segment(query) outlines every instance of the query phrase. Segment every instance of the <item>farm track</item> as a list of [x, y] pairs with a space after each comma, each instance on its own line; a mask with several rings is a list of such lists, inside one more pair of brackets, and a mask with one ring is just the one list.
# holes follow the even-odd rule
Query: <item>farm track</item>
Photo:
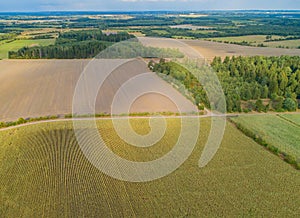
[[[226, 116], [224, 117], [245, 116], [256, 116], [273, 115], [277, 115], [288, 122], [290, 122], [290, 121], [281, 117], [282, 114], [274, 113], [246, 114], [234, 114], [218, 115], [212, 114], [209, 110], [207, 115], [193, 116], [194, 115], [183, 116], [162, 116], [164, 117], [156, 116], [123, 116], [117, 117], [119, 116], [113, 117], [109, 117], [95, 118], [68, 118], [49, 120], [44, 120], [22, 124], [14, 126], [3, 128], [0, 129], [0, 132], [11, 130], [24, 127], [36, 125], [46, 123], [55, 123], [64, 122], [81, 121], [85, 121], [94, 120], [98, 121], [103, 120], [113, 120], [113, 119], [117, 120], [124, 119], [124, 120], [128, 119], [132, 120], [143, 119], [159, 119], [163, 118], [168, 119], [172, 119], [193, 118], [206, 118], [217, 117], [221, 117]], [[290, 112], [286, 114], [296, 114], [300, 115], [300, 112]], [[300, 126], [297, 124], [293, 123], [291, 124], [295, 125]]]

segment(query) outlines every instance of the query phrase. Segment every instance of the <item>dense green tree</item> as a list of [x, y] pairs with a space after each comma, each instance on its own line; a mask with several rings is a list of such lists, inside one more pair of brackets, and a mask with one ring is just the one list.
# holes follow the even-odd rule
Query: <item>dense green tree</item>
[[280, 111], [283, 110], [283, 106], [284, 98], [282, 96], [279, 96], [275, 97], [272, 101], [272, 106], [276, 111]]
[[278, 81], [276, 73], [275, 75], [274, 73], [271, 77], [270, 81], [269, 86], [270, 93], [274, 94], [278, 94], [278, 88], [279, 90], [278, 85]]
[[280, 83], [279, 87], [282, 92], [284, 92], [288, 84], [288, 80], [289, 81], [286, 73], [285, 72], [281, 72], [279, 75], [279, 79]]
[[260, 99], [258, 99], [255, 104], [256, 108], [257, 111], [260, 112], [264, 111], [265, 109], [265, 107], [262, 100]]
[[255, 103], [254, 103], [251, 101], [250, 100], [247, 104], [247, 107], [248, 111], [252, 111], [256, 109], [256, 107]]
[[261, 97], [264, 99], [268, 98], [269, 94], [269, 90], [267, 85], [264, 85], [263, 89], [262, 87], [262, 92]]
[[231, 113], [232, 111], [233, 113], [234, 103], [231, 98], [227, 98], [226, 102], [227, 100], [227, 112]]
[[245, 89], [244, 100], [250, 100], [252, 97], [252, 93], [249, 87], [248, 87], [246, 88]]
[[283, 108], [289, 111], [296, 111], [297, 107], [297, 102], [291, 98], [286, 98], [283, 103]]
[[253, 95], [253, 99], [259, 99], [261, 96], [261, 91], [259, 86], [257, 86], [254, 88]]

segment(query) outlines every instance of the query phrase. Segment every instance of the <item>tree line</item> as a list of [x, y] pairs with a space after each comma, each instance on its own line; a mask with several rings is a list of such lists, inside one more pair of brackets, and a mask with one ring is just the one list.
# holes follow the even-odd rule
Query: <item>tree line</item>
[[163, 37], [167, 38], [182, 37], [195, 38], [193, 39], [206, 38], [229, 37], [243, 36], [252, 35], [270, 35], [289, 36], [293, 36], [290, 38], [295, 38], [295, 39], [299, 38], [300, 34], [300, 28], [296, 26], [262, 25], [247, 25], [244, 27], [235, 27], [229, 26], [221, 27], [223, 26], [216, 27], [212, 27], [214, 28], [210, 29], [215, 31], [204, 31], [194, 30], [179, 28], [161, 27], [149, 28], [144, 28], [141, 32], [147, 36], [154, 37]]
[[143, 46], [133, 35], [121, 32], [116, 34], [104, 34], [99, 30], [91, 30], [89, 31], [73, 31], [61, 33], [57, 39], [54, 45], [30, 47], [24, 47], [15, 52], [10, 50], [9, 54], [9, 58], [14, 59], [68, 59], [99, 58], [134, 58], [138, 57], [151, 58], [182, 58], [183, 54], [177, 49], [166, 49]]
[[115, 34], [105, 34], [100, 30], [91, 30], [89, 31], [73, 31], [62, 33], [60, 33], [54, 45], [45, 46], [25, 47], [22, 48], [17, 51], [10, 51], [8, 55], [10, 59], [53, 59], [51, 58], [60, 59], [85, 58], [92, 58], [112, 44], [121, 41], [130, 39], [135, 38], [134, 36], [124, 32], [122, 32]]
[[[223, 60], [219, 57], [214, 58], [211, 64], [211, 68], [216, 72], [222, 86], [226, 98], [227, 112], [249, 112], [254, 110], [259, 112], [264, 111], [266, 112], [271, 110], [276, 111], [294, 111], [299, 107], [300, 95], [300, 57], [283, 56], [279, 57], [270, 57], [257, 56], [253, 57], [227, 57]], [[210, 109], [210, 103], [207, 98], [206, 92], [196, 77], [185, 68], [174, 62], [167, 62], [162, 60], [158, 63], [150, 62], [149, 67], [155, 72], [165, 74], [171, 76], [182, 83], [188, 91], [192, 92], [196, 103], [200, 108], [202, 104]]]
[[160, 59], [160, 63], [155, 63], [154, 61], [150, 61], [148, 65], [149, 68], [154, 72], [167, 75], [173, 78], [183, 84], [186, 89], [187, 89], [190, 94], [191, 92], [195, 105], [199, 106], [198, 107], [198, 109], [203, 110], [205, 105], [206, 107], [210, 107], [208, 98], [204, 89], [195, 76], [184, 67], [174, 62], [168, 62], [164, 60], [166, 59]]
[[[300, 98], [300, 57], [297, 56], [293, 57], [289, 56], [271, 57], [256, 56], [254, 57], [226, 57], [223, 61], [218, 56], [214, 59], [211, 65], [214, 70], [217, 74], [221, 82], [226, 97], [227, 105], [227, 110], [230, 112], [240, 112], [243, 110], [246, 112], [254, 110], [261, 111], [267, 111], [271, 110], [280, 111], [295, 111], [299, 106], [298, 102]], [[269, 99], [265, 105], [261, 99]], [[247, 104], [242, 107], [242, 102]]]

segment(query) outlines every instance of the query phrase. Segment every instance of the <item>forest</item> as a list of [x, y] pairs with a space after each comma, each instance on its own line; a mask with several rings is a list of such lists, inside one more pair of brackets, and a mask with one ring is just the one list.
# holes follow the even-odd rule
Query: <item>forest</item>
[[122, 32], [115, 34], [105, 34], [100, 30], [91, 30], [89, 31], [71, 31], [64, 33], [60, 33], [59, 37], [56, 40], [55, 45], [43, 46], [26, 47], [22, 48], [17, 51], [10, 51], [8, 55], [10, 59], [52, 59], [54, 58], [59, 59], [92, 58], [105, 49], [110, 45], [117, 42], [130, 39], [135, 38], [134, 36], [124, 32]]
[[[221, 57], [216, 57], [211, 64], [212, 69], [215, 71], [220, 81], [226, 98], [227, 112], [244, 112], [257, 111], [259, 112], [276, 111], [280, 112], [285, 111], [294, 111], [300, 107], [299, 103], [300, 95], [300, 57], [280, 56], [282, 57], [269, 57], [256, 56], [252, 57], [227, 57], [222, 61]], [[168, 75], [181, 82], [188, 91], [192, 93], [197, 105], [204, 105], [209, 108], [210, 106], [204, 89], [195, 76], [185, 68], [174, 62], [168, 62], [162, 60], [158, 63], [150, 61], [149, 66], [154, 72]]]

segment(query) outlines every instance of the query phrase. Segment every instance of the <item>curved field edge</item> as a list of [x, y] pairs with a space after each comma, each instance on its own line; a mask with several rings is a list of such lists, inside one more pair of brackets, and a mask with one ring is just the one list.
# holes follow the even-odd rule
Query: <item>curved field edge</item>
[[274, 154], [278, 156], [285, 161], [293, 166], [300, 171], [300, 147], [299, 143], [300, 139], [300, 128], [298, 123], [297, 123], [300, 116], [299, 114], [292, 114], [290, 115], [272, 115], [242, 116], [234, 117], [229, 119], [239, 130]]
[[[126, 216], [150, 217], [157, 216], [240, 216], [285, 216], [296, 217], [300, 212], [299, 204], [300, 199], [297, 191], [300, 187], [300, 176], [298, 172], [282, 161], [267, 152], [260, 146], [237, 130], [232, 124], [228, 123], [222, 144], [217, 154], [207, 167], [200, 169], [198, 165], [199, 158], [205, 144], [209, 131], [210, 119], [201, 119], [201, 130], [198, 142], [190, 158], [175, 172], [161, 179], [145, 183], [132, 183], [115, 180], [99, 171], [89, 163], [82, 153], [76, 141], [72, 127], [72, 122], [46, 123], [4, 131], [0, 133], [0, 217], [14, 217], [23, 216], [32, 217], [43, 216], [47, 217], [68, 216], [101, 216], [105, 217]], [[140, 150], [130, 147], [119, 139], [113, 129], [111, 121], [107, 120], [97, 121], [100, 133], [114, 152], [136, 160], [156, 158], [169, 151], [180, 130], [180, 123], [175, 119], [167, 119], [168, 128], [165, 136], [162, 141], [149, 150]], [[146, 124], [149, 119], [141, 119], [130, 122], [138, 134], [147, 134], [150, 130]]]
[[120, 119], [124, 118], [135, 119], [143, 119], [153, 117], [159, 117], [163, 116], [166, 118], [176, 118], [198, 116], [206, 117], [209, 115], [203, 115], [205, 114], [201, 111], [199, 112], [182, 113], [166, 112], [158, 112], [154, 113], [146, 112], [138, 112], [126, 114], [114, 115], [109, 114], [105, 113], [101, 113], [92, 115], [91, 114], [81, 115], [65, 114], [67, 115], [56, 115], [39, 117], [31, 118], [19, 118], [19, 119], [15, 121], [5, 122], [1, 122], [0, 120], [0, 131], [4, 131], [8, 129], [11, 129], [25, 126], [38, 124], [40, 123], [55, 122], [70, 121], [78, 119], [83, 119], [81, 120], [88, 119], [86, 120], [93, 119], [97, 120], [102, 119]]

